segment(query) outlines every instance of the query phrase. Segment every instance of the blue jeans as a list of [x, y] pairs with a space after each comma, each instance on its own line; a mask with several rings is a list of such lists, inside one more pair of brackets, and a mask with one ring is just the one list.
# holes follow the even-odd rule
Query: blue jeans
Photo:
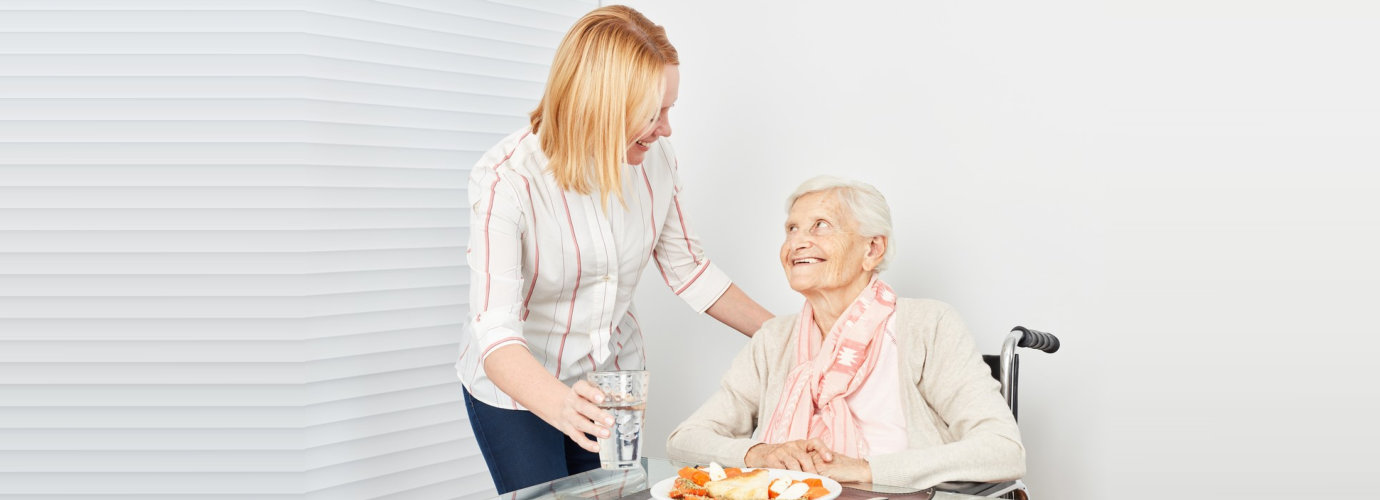
[[584, 450], [567, 436], [528, 411], [496, 408], [475, 399], [464, 389], [464, 398], [471, 425], [478, 444], [499, 494], [542, 483], [597, 468], [600, 464], [598, 454]]

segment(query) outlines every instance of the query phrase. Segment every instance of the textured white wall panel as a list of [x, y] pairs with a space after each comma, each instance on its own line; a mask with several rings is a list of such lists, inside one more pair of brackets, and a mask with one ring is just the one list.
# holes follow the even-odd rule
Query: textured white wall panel
[[466, 185], [470, 166], [500, 137], [523, 126], [541, 90], [554, 47], [573, 20], [596, 4], [588, 1], [509, 2], [410, 0], [282, 1], [44, 0], [0, 4], [0, 498], [362, 498], [486, 498], [494, 492], [469, 427], [452, 367], [468, 291]]

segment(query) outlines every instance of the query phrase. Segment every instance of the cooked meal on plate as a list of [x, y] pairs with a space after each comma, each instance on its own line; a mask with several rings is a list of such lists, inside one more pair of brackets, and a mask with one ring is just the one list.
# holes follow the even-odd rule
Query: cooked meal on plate
[[812, 500], [827, 496], [831, 493], [819, 478], [794, 479], [767, 469], [744, 470], [736, 467], [723, 468], [717, 462], [705, 467], [685, 467], [680, 470], [668, 495], [671, 499], [698, 500]]

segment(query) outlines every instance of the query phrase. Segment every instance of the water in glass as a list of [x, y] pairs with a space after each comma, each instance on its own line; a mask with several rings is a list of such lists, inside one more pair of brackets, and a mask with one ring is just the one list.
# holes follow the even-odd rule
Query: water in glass
[[601, 467], [605, 469], [624, 469], [638, 467], [641, 454], [642, 442], [641, 438], [648, 383], [648, 371], [604, 371], [590, 373], [589, 380], [604, 393], [604, 401], [598, 406], [613, 417], [614, 423], [607, 438], [602, 437], [598, 439]]

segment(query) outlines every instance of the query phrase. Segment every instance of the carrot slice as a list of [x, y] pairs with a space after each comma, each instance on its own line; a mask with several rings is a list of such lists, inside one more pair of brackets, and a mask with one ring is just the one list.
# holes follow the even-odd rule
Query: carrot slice
[[699, 486], [704, 486], [710, 479], [708, 473], [701, 471], [696, 471], [693, 475], [691, 479], [693, 482]]
[[689, 466], [681, 468], [678, 472], [678, 476], [686, 479], [693, 480], [693, 475], [700, 470]]
[[805, 498], [812, 500], [826, 496], [830, 493], [828, 489], [821, 486], [813, 486], [805, 493]]
[[727, 478], [732, 478], [742, 474], [742, 469], [735, 467], [729, 467], [724, 469], [725, 474]]
[[822, 487], [823, 485], [822, 480], [818, 478], [808, 478], [801, 481], [803, 482], [811, 487]]

